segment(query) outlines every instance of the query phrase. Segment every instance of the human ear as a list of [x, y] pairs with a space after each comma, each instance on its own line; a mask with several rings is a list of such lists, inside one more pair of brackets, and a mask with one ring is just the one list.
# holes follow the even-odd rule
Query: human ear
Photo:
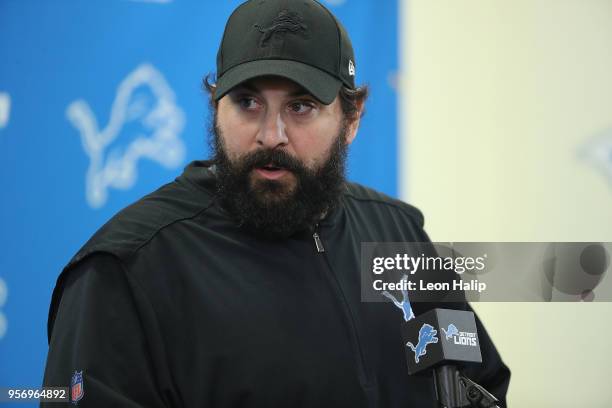
[[364, 105], [362, 101], [356, 102], [357, 106], [357, 110], [352, 117], [347, 119], [346, 145], [350, 145], [355, 138], [357, 134]]

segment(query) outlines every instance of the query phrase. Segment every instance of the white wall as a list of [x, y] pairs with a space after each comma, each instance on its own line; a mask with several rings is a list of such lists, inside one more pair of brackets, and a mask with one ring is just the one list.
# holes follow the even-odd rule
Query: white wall
[[[612, 0], [410, 0], [402, 3], [402, 67], [400, 100], [402, 176], [400, 190], [404, 198], [425, 213], [426, 227], [433, 241], [612, 241]], [[612, 304], [548, 304], [491, 303], [475, 305], [513, 374], [508, 404], [513, 407], [612, 407], [612, 390], [609, 369], [612, 364], [608, 344], [612, 338]], [[590, 155], [603, 154], [599, 169]]]

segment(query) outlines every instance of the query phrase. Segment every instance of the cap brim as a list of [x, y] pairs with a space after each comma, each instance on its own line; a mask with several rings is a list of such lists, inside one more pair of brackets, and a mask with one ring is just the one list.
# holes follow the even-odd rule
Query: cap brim
[[257, 77], [271, 75], [283, 77], [295, 82], [303, 87], [317, 99], [324, 104], [328, 105], [332, 103], [338, 94], [342, 82], [338, 79], [327, 73], [317, 68], [296, 61], [288, 60], [258, 60], [241, 64], [230, 69], [217, 79], [215, 95], [215, 100], [218, 100], [228, 93], [231, 89], [243, 82]]

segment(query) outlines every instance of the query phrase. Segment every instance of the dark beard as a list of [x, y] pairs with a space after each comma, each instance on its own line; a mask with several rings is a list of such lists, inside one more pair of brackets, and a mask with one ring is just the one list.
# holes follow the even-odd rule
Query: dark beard
[[[212, 147], [214, 154], [213, 159], [216, 165], [217, 185], [217, 193], [222, 205], [240, 226], [260, 236], [270, 239], [279, 239], [288, 237], [299, 231], [312, 229], [326, 213], [331, 212], [337, 206], [344, 187], [347, 150], [345, 139], [347, 127], [343, 126], [339, 134], [332, 143], [327, 160], [316, 169], [309, 169], [300, 161], [281, 149], [260, 149], [244, 155], [236, 162], [231, 161], [226, 153], [219, 128], [215, 124], [212, 129], [213, 138]], [[255, 168], [271, 164], [291, 171], [297, 180], [290, 190], [285, 183], [274, 180], [260, 180], [252, 181], [252, 175]]]

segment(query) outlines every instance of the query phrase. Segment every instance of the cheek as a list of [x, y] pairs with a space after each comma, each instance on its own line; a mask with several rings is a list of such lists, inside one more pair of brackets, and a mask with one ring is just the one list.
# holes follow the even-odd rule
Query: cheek
[[229, 109], [224, 109], [220, 108], [217, 117], [217, 126], [219, 127], [227, 153], [232, 158], [242, 155], [248, 151], [257, 132], [257, 126], [251, 122], [247, 122], [240, 118]]
[[308, 167], [313, 168], [317, 167], [327, 160], [330, 148], [340, 131], [340, 127], [337, 121], [333, 120], [319, 121], [316, 125], [302, 130], [292, 143], [297, 155]]

